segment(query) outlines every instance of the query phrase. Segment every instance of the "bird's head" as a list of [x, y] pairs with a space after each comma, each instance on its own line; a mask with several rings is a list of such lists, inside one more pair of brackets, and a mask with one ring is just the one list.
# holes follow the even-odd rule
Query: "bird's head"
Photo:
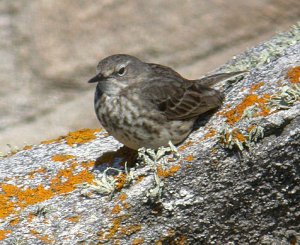
[[102, 92], [108, 95], [118, 95], [121, 90], [126, 87], [134, 83], [139, 82], [144, 79], [147, 73], [148, 65], [137, 58], [136, 57], [124, 54], [118, 54], [107, 57], [100, 61], [97, 67], [97, 74], [87, 82], [92, 83], [97, 82], [99, 87]]

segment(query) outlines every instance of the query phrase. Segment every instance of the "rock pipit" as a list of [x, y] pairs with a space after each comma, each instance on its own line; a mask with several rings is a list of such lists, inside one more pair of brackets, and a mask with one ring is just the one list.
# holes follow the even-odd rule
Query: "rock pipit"
[[195, 122], [200, 115], [206, 112], [217, 108], [222, 104], [223, 96], [221, 92], [210, 87], [211, 85], [238, 75], [245, 72], [237, 72], [217, 74], [200, 79], [194, 80], [190, 80], [186, 79], [169, 67], [157, 64], [143, 62], [137, 58], [129, 55], [121, 54], [117, 54], [108, 57], [100, 61], [97, 67], [97, 75], [88, 81], [91, 83], [97, 82], [94, 102], [96, 115], [104, 128], [119, 141], [129, 148], [137, 150], [142, 147], [156, 149], [161, 146], [167, 146], [169, 141], [176, 145], [184, 141], [191, 132]]

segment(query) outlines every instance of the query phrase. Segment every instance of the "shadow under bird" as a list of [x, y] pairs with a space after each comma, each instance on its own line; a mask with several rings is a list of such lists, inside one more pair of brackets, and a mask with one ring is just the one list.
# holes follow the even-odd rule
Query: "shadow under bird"
[[169, 67], [157, 64], [143, 62], [136, 57], [124, 54], [117, 54], [108, 57], [100, 61], [97, 67], [97, 72], [96, 76], [89, 80], [89, 83], [97, 83], [94, 100], [95, 112], [101, 124], [108, 132], [112, 136], [129, 148], [136, 150], [142, 147], [156, 149], [161, 146], [167, 146], [169, 141], [176, 145], [184, 141], [193, 129], [193, 125], [200, 115], [217, 108], [222, 105], [223, 95], [220, 91], [209, 87], [217, 83], [245, 73], [244, 71], [238, 72], [216, 74], [195, 80], [189, 80], [184, 78], [178, 73]]

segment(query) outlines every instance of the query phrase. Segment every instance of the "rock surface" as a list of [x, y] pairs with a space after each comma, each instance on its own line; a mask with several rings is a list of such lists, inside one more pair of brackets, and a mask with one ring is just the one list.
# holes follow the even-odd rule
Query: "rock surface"
[[[125, 161], [129, 161], [129, 151], [118, 149], [121, 145], [100, 129], [96, 130], [87, 129], [75, 132], [51, 141], [46, 141], [39, 145], [30, 147], [0, 160], [0, 189], [0, 213], [1, 225], [0, 236], [2, 244], [178, 244], [298, 244], [300, 237], [300, 127], [300, 91], [299, 87], [300, 71], [300, 25], [288, 32], [277, 36], [265, 43], [247, 51], [217, 70], [224, 71], [248, 69], [250, 73], [241, 80], [230, 84], [219, 85], [226, 90], [226, 98], [223, 107], [210, 118], [208, 122], [193, 133], [178, 149], [182, 159], [176, 160], [170, 155], [167, 162], [159, 161], [158, 165], [153, 165], [149, 159], [138, 166], [130, 168], [127, 173], [121, 170]], [[105, 170], [109, 164], [113, 164], [116, 169]]]
[[93, 111], [93, 87], [86, 84], [87, 79], [94, 75], [96, 63], [102, 58], [117, 52], [133, 54], [147, 61], [162, 63], [173, 67], [189, 78], [199, 77], [222, 64], [234, 55], [274, 35], [276, 31], [282, 31], [300, 19], [300, 0], [273, 0], [271, 5], [269, 0], [241, 1], [232, 0], [224, 1], [217, 0], [205, 1], [185, 1], [175, 0], [166, 2], [161, 0], [151, 1], [100, 1], [94, 0], [87, 3], [80, 0], [55, 1], [25, 0], [14, 1], [8, 0], [0, 0], [0, 7], [0, 147], [0, 151], [8, 151], [6, 144], [22, 147], [25, 141], [28, 144], [36, 143], [48, 137], [55, 137], [85, 127], [99, 127]]

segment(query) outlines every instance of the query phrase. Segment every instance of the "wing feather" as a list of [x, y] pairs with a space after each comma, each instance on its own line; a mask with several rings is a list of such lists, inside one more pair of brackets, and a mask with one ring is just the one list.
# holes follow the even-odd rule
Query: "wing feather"
[[165, 115], [168, 120], [182, 120], [195, 118], [208, 111], [219, 107], [222, 103], [223, 99], [223, 94], [219, 91], [209, 87], [208, 84], [213, 84], [237, 75], [243, 72], [237, 72], [226, 74], [218, 74], [207, 77], [207, 81], [203, 78], [199, 80], [188, 80], [184, 78], [174, 70], [168, 67], [156, 64], [148, 64], [152, 72], [144, 81], [137, 83], [127, 90], [132, 92], [133, 86], [136, 92], [154, 108], [160, 111]]

